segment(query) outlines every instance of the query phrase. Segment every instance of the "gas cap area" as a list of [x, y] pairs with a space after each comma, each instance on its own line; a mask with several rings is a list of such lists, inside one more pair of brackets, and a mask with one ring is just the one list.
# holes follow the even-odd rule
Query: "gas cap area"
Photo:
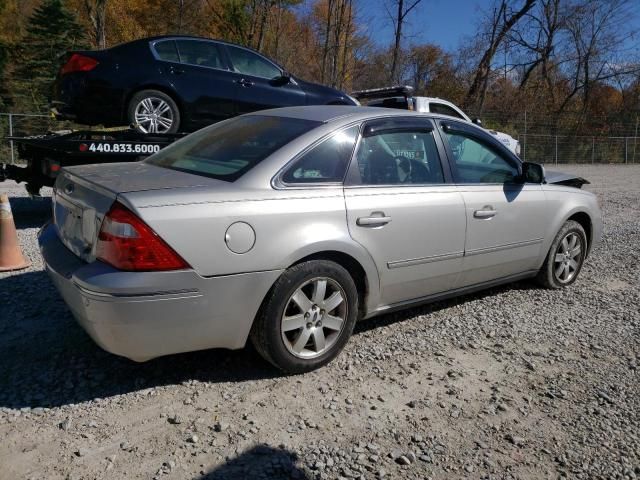
[[228, 227], [225, 234], [225, 242], [227, 246], [233, 253], [240, 254], [246, 253], [252, 249], [255, 243], [256, 237], [255, 232], [251, 226], [244, 222], [235, 222]]

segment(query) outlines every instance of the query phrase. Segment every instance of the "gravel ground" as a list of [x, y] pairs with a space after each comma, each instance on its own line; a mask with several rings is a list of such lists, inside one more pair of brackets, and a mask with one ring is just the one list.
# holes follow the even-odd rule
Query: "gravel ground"
[[359, 478], [636, 478], [640, 476], [640, 389], [637, 382], [640, 359], [640, 266], [640, 166], [573, 166], [560, 169], [578, 172], [593, 182], [588, 188], [599, 195], [605, 222], [604, 241], [588, 260], [577, 284], [563, 291], [546, 291], [527, 281], [361, 323], [340, 358], [322, 370], [301, 376], [282, 376], [259, 358], [251, 348], [236, 352], [217, 350], [178, 355], [137, 364], [101, 351], [76, 324], [46, 276], [36, 247], [36, 231], [48, 216], [50, 202], [29, 200], [21, 187], [9, 182], [0, 185], [0, 191], [9, 191], [24, 253], [34, 262], [30, 269], [0, 276], [0, 478], [163, 478], [277, 478], [310, 479]]

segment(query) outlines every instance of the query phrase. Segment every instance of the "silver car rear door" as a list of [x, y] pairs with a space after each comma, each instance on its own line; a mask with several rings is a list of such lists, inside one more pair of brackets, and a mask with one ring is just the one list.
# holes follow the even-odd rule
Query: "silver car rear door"
[[433, 134], [433, 123], [427, 118], [408, 117], [400, 118], [373, 120], [365, 124], [345, 184], [345, 196], [349, 234], [370, 252], [379, 271], [382, 307], [448, 290], [454, 286], [462, 265], [465, 231], [465, 215], [463, 199], [457, 188], [448, 182], [450, 175], [441, 161], [443, 149], [440, 139]]
[[458, 286], [463, 287], [534, 270], [538, 265], [547, 220], [545, 196], [540, 184], [519, 184], [520, 162], [501, 146], [497, 146], [492, 139], [477, 128], [456, 122], [440, 121], [441, 131], [450, 161], [453, 178], [465, 201], [467, 224], [463, 272]]

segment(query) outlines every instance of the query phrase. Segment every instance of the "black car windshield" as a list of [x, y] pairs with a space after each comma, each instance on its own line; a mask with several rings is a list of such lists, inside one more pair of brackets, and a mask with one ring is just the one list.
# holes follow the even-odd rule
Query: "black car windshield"
[[274, 116], [251, 115], [239, 117], [202, 129], [167, 147], [144, 161], [149, 164], [232, 182], [236, 180], [272, 153], [301, 135], [320, 125], [321, 122]]

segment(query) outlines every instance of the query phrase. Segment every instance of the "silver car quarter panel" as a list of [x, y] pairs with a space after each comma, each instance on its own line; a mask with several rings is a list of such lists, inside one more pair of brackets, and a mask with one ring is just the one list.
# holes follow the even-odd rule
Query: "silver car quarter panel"
[[58, 238], [54, 227], [50, 225], [39, 235], [40, 248], [50, 276], [78, 322], [101, 347], [110, 352], [137, 361], [144, 361], [157, 356], [209, 348], [242, 348], [245, 344], [256, 313], [264, 297], [281, 272], [276, 270], [208, 278], [204, 278], [193, 271], [155, 272], [122, 272], [100, 262], [85, 263], [65, 248]]
[[[286, 268], [305, 256], [327, 250], [337, 250], [356, 257], [368, 273], [375, 272], [371, 259], [350, 237], [347, 229], [343, 191], [341, 186], [319, 188], [274, 190], [270, 189], [242, 192], [243, 200], [238, 199], [234, 194], [224, 195], [213, 192], [200, 194], [200, 203], [167, 205], [163, 206], [138, 208], [136, 212], [202, 276], [224, 275]], [[230, 226], [233, 232], [239, 221], [250, 226], [254, 233], [253, 245], [243, 253], [236, 253], [227, 245]], [[138, 195], [125, 195], [125, 199], [134, 206], [138, 203]], [[246, 226], [242, 231], [247, 234]]]
[[454, 186], [405, 186], [345, 187], [345, 197], [349, 230], [352, 237], [367, 249], [375, 260], [380, 276], [382, 304], [389, 305], [410, 299], [422, 297], [454, 288], [457, 277], [461, 269], [465, 234], [465, 216], [463, 198]]
[[459, 185], [465, 202], [467, 227], [464, 264], [464, 271], [459, 286], [467, 286], [536, 269], [550, 218], [545, 196], [540, 185], [527, 184], [525, 185]]

